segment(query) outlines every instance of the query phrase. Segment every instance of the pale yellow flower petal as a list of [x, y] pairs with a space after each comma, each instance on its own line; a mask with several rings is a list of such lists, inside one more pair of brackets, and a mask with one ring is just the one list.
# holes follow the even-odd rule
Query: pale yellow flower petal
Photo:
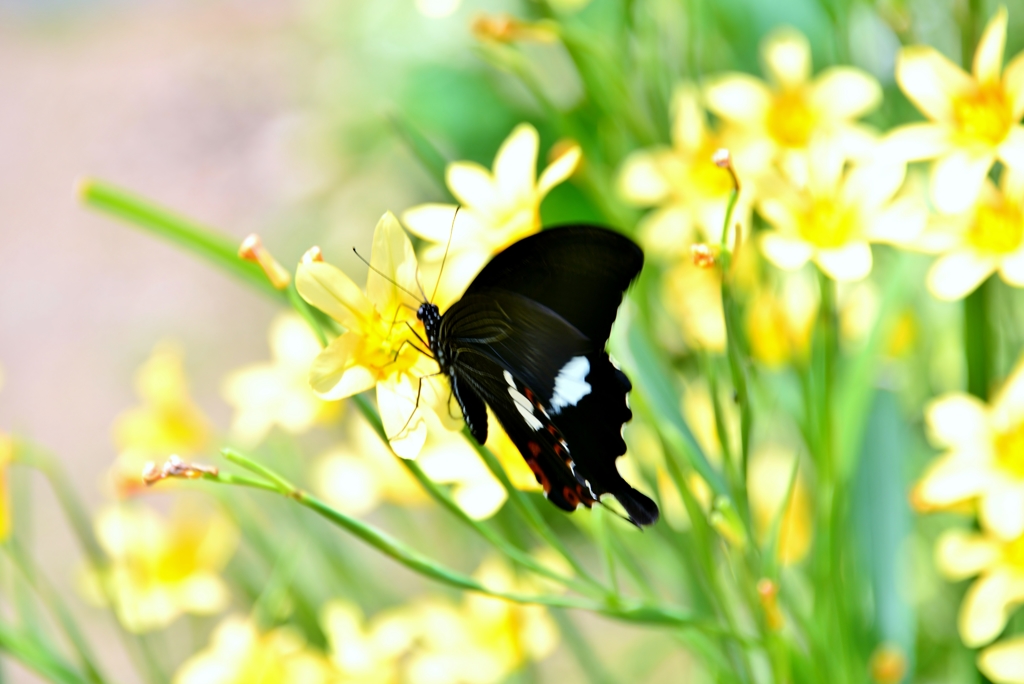
[[508, 203], [529, 201], [533, 197], [539, 145], [539, 137], [535, 128], [526, 122], [517, 126], [501, 145], [494, 160], [494, 181], [503, 201]]
[[315, 465], [313, 481], [317, 483], [319, 492], [330, 503], [346, 513], [357, 516], [366, 514], [376, 508], [381, 500], [381, 487], [377, 476], [367, 459], [345, 453], [336, 453], [326, 456]]
[[449, 253], [441, 271], [441, 261], [424, 264], [422, 269], [421, 278], [430, 300], [443, 312], [451, 304], [459, 299], [465, 290], [486, 263], [492, 258], [488, 251], [468, 249]]
[[905, 197], [895, 201], [875, 215], [868, 227], [867, 235], [871, 241], [884, 242], [904, 246], [911, 245], [920, 237], [926, 228], [928, 219], [928, 211], [923, 201], [917, 197]]
[[230, 599], [230, 594], [226, 585], [221, 578], [211, 572], [196, 572], [180, 583], [176, 590], [178, 607], [183, 611], [200, 615], [211, 615], [221, 612], [228, 606]]
[[659, 258], [669, 258], [685, 254], [698, 238], [695, 233], [692, 213], [677, 205], [671, 205], [662, 209], [655, 210], [646, 216], [638, 225], [640, 240], [647, 251]]
[[865, 242], [852, 242], [838, 248], [818, 250], [814, 257], [815, 261], [827, 275], [837, 281], [850, 282], [863, 279], [870, 273], [872, 266], [872, 255], [870, 246]]
[[360, 327], [362, 322], [369, 319], [373, 314], [373, 305], [356, 284], [345, 274], [337, 268], [325, 262], [313, 261], [299, 264], [295, 282], [298, 292], [308, 303], [326, 313], [347, 329], [355, 329]]
[[985, 529], [989, 530], [1001, 539], [1009, 541], [1024, 535], [1024, 490], [1019, 483], [1008, 482], [1001, 478], [987, 488], [979, 503], [979, 517]]
[[999, 267], [1000, 274], [1005, 282], [1016, 287], [1024, 287], [1024, 250], [1019, 250], [1003, 258]]
[[446, 182], [449, 188], [461, 205], [472, 208], [486, 214], [491, 214], [500, 209], [502, 205], [500, 192], [488, 170], [474, 162], [460, 161], [449, 164], [446, 171]]
[[881, 141], [879, 149], [880, 156], [890, 157], [899, 162], [924, 160], [946, 155], [954, 148], [949, 127], [933, 123], [914, 123], [897, 127], [889, 132]]
[[555, 186], [566, 180], [576, 171], [582, 158], [582, 149], [577, 145], [572, 145], [564, 151], [546, 167], [541, 174], [537, 183], [537, 195], [542, 198]]
[[794, 29], [787, 27], [776, 30], [766, 38], [762, 48], [762, 54], [765, 64], [765, 68], [770, 78], [784, 89], [793, 89], [807, 82], [811, 73], [811, 56], [809, 43], [804, 35]]
[[981, 646], [993, 640], [1004, 628], [1014, 604], [1024, 598], [1024, 580], [1006, 571], [997, 571], [978, 580], [969, 588], [962, 602], [958, 622], [959, 630], [964, 644], [971, 649]]
[[467, 212], [460, 210], [458, 218], [454, 217], [457, 205], [432, 203], [419, 205], [403, 212], [401, 219], [403, 224], [415, 235], [428, 241], [441, 244], [442, 250], [450, 235], [454, 236], [453, 219], [457, 224]]
[[727, 121], [743, 125], [752, 125], [764, 120], [771, 102], [772, 95], [763, 82], [749, 75], [733, 73], [721, 76], [716, 79], [711, 80], [705, 91], [705, 99], [710, 110]]
[[968, 250], [947, 254], [938, 258], [929, 271], [927, 277], [927, 285], [930, 292], [939, 299], [950, 301], [962, 299], [973, 291], [990, 275], [996, 270], [997, 263], [994, 257], [979, 254], [973, 251]]
[[413, 459], [419, 454], [426, 440], [427, 434], [427, 426], [421, 407], [417, 406], [418, 382], [407, 374], [394, 374], [376, 384], [378, 408], [385, 431], [393, 451], [402, 458]]
[[990, 442], [992, 435], [988, 424], [987, 407], [980, 399], [964, 393], [949, 393], [934, 400], [925, 407], [925, 418], [928, 429], [929, 440], [939, 448], [954, 447], [966, 453], [973, 453], [975, 446]]
[[501, 508], [507, 498], [507, 493], [501, 483], [493, 478], [488, 478], [457, 485], [452, 494], [457, 504], [472, 518], [476, 520], [483, 520], [491, 517]]
[[760, 201], [758, 208], [767, 221], [783, 235], [789, 237], [794, 238], [799, 235], [801, 222], [793, 203], [777, 197], [766, 197]]
[[933, 462], [915, 488], [912, 496], [916, 503], [927, 508], [936, 507], [940, 508], [949, 506], [979, 495], [992, 483], [992, 474], [973, 459], [965, 458], [961, 455], [946, 455]]
[[933, 167], [931, 179], [931, 198], [936, 208], [943, 213], [957, 213], [965, 210], [977, 200], [994, 158], [992, 153], [980, 150], [957, 149], [936, 161]]
[[362, 334], [353, 332], [343, 334], [333, 340], [316, 358], [310, 369], [310, 384], [315, 393], [323, 400], [333, 401], [349, 397], [369, 389], [373, 386], [376, 380], [374, 373], [363, 366], [353, 365], [353, 358], [363, 342]]
[[665, 154], [664, 150], [655, 149], [651, 150], [641, 150], [631, 153], [626, 159], [620, 171], [617, 181], [618, 192], [625, 201], [640, 206], [650, 206], [660, 204], [670, 196], [672, 188], [669, 180], [663, 172], [658, 160]]
[[761, 236], [760, 244], [763, 254], [775, 265], [785, 270], [796, 270], [802, 267], [813, 256], [813, 249], [805, 242], [799, 239], [787, 237], [775, 232], [767, 232]]
[[845, 204], [869, 210], [879, 207], [892, 198], [902, 185], [906, 174], [906, 164], [893, 162], [883, 157], [869, 163], [860, 164], [852, 168], [846, 176], [841, 189], [841, 196]]
[[986, 27], [975, 51], [973, 62], [973, 74], [981, 86], [999, 83], [1002, 66], [1007, 26], [1007, 12], [1005, 6], [998, 9]]
[[1003, 552], [1000, 544], [982, 535], [963, 530], [955, 529], [944, 532], [937, 542], [935, 556], [937, 568], [944, 576], [953, 581], [957, 581], [977, 575], [1000, 560]]
[[1014, 167], [1019, 169], [1024, 168], [1024, 128], [1020, 125], [1014, 125], [1010, 129], [1006, 137], [999, 146], [997, 153], [1000, 160], [1004, 162], [1007, 166]]
[[828, 118], [841, 120], [859, 118], [874, 110], [882, 102], [882, 90], [877, 80], [865, 72], [855, 68], [840, 66], [824, 70], [813, 82], [810, 95], [811, 101], [816, 109], [824, 113]]
[[1024, 636], [1018, 636], [1001, 641], [983, 650], [978, 656], [977, 663], [979, 670], [990, 680], [998, 684], [1024, 684]]
[[898, 55], [896, 67], [896, 79], [903, 91], [914, 104], [931, 119], [945, 123], [954, 123], [954, 115], [952, 105], [954, 99], [971, 92], [974, 87], [973, 79], [959, 67], [930, 46], [915, 45], [903, 48]]
[[402, 303], [414, 309], [421, 303], [411, 293], [419, 292], [417, 277], [417, 259], [410, 240], [394, 215], [389, 211], [384, 214], [375, 227], [370, 262], [373, 268], [369, 269], [367, 276], [366, 295], [381, 316], [390, 321], [395, 319], [396, 311]]
[[1018, 121], [1024, 113], [1024, 52], [1014, 57], [1008, 64], [1003, 74], [1003, 86], [1005, 95], [1011, 107], [1013, 121]]
[[687, 84], [677, 88], [674, 93], [672, 103], [673, 117], [671, 137], [674, 145], [680, 150], [697, 150], [703, 145], [707, 134], [705, 116], [699, 100], [699, 92], [694, 86]]
[[1016, 428], [1020, 422], [1024, 421], [1024, 356], [1018, 362], [991, 403], [989, 413], [990, 424], [994, 430], [1003, 432]]

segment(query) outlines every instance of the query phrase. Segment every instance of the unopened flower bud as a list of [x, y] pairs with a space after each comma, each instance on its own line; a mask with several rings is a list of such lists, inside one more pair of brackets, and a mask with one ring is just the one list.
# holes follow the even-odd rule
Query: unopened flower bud
[[150, 486], [164, 479], [170, 478], [197, 479], [207, 475], [216, 476], [219, 472], [218, 468], [209, 465], [188, 463], [176, 455], [171, 455], [163, 465], [159, 467], [156, 463], [150, 462], [145, 465], [142, 474], [142, 478], [146, 485]]
[[777, 584], [769, 578], [763, 578], [757, 582], [757, 593], [764, 612], [766, 625], [772, 631], [778, 631], [783, 627], [784, 623], [783, 615], [779, 607], [777, 598], [779, 589]]
[[707, 269], [715, 267], [718, 262], [718, 247], [702, 243], [691, 245], [691, 257], [694, 265], [700, 268]]
[[869, 662], [869, 670], [872, 680], [880, 684], [897, 684], [903, 680], [907, 667], [907, 659], [901, 648], [893, 644], [881, 644], [874, 651]]
[[471, 24], [471, 31], [478, 40], [490, 40], [506, 43], [528, 41], [549, 43], [555, 41], [557, 37], [552, 29], [539, 23], [533, 23], [525, 22], [509, 14], [493, 15], [480, 14], [475, 17]]
[[258, 235], [250, 234], [241, 244], [237, 255], [244, 260], [257, 263], [261, 267], [269, 281], [277, 289], [282, 290], [288, 287], [291, 279], [290, 273], [280, 264], [276, 260], [263, 245]]
[[729, 150], [726, 148], [720, 148], [713, 153], [712, 158], [713, 163], [720, 168], [729, 168], [731, 165], [731, 156]]
[[301, 263], [308, 264], [315, 262], [322, 262], [324, 261], [321, 249], [317, 246], [313, 246], [302, 256]]

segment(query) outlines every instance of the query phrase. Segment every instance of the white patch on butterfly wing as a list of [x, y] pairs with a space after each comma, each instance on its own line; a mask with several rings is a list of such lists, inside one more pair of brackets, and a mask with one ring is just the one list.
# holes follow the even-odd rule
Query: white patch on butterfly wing
[[551, 409], [554, 414], [560, 413], [561, 409], [568, 406], [575, 406], [582, 398], [590, 393], [593, 388], [585, 380], [590, 371], [590, 361], [584, 356], [579, 356], [571, 359], [563, 366], [556, 378], [551, 403]]
[[534, 431], [540, 430], [543, 426], [543, 422], [534, 414], [534, 407], [530, 401], [519, 391], [512, 376], [507, 370], [503, 374], [509, 386], [508, 391], [513, 401], [516, 408], [527, 424], [530, 429]]

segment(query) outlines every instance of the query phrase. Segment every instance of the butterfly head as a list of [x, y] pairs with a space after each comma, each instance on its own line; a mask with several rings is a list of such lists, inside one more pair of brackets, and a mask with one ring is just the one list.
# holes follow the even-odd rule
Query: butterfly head
[[441, 320], [438, 306], [429, 302], [424, 302], [417, 308], [417, 318], [423, 322], [427, 335], [427, 339], [432, 348], [435, 345]]

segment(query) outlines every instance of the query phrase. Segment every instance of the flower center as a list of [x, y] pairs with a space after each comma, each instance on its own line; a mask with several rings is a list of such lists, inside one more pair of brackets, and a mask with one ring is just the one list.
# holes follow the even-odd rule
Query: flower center
[[1024, 238], [1024, 218], [1019, 207], [1005, 203], [999, 206], [985, 205], [979, 206], [969, 230], [968, 238], [971, 244], [982, 251], [1003, 254], [1012, 252], [1019, 248]]
[[[416, 363], [420, 354], [412, 344], [421, 345], [405, 322], [400, 320], [393, 322], [375, 314], [375, 319], [367, 328], [358, 363], [368, 368], [373, 368], [381, 377], [394, 372], [406, 372]], [[422, 337], [426, 338], [421, 324], [417, 320], [414, 325]]]
[[732, 188], [732, 180], [728, 171], [717, 166], [712, 159], [715, 152], [723, 146], [716, 144], [712, 141], [702, 146], [689, 161], [688, 177], [682, 185], [691, 195], [697, 195], [701, 197], [719, 197], [730, 194]]
[[1005, 562], [1017, 568], [1024, 568], [1024, 535], [1005, 545], [1003, 550]]
[[997, 466], [1017, 479], [1024, 479], [1024, 421], [1006, 432], [998, 434], [995, 439], [996, 462]]
[[831, 199], [814, 200], [810, 210], [805, 216], [800, 228], [800, 234], [803, 239], [817, 247], [826, 249], [835, 248], [845, 245], [849, 240], [854, 231], [855, 223], [854, 213], [848, 208]]
[[769, 109], [767, 117], [767, 128], [770, 135], [781, 145], [789, 147], [803, 147], [807, 145], [817, 121], [817, 117], [801, 91], [796, 90], [782, 92], [775, 97]]
[[953, 104], [954, 117], [962, 133], [969, 138], [991, 145], [996, 145], [1003, 141], [1013, 124], [1012, 110], [1007, 102], [1000, 85], [991, 85], [982, 88], [977, 92], [958, 99]]

